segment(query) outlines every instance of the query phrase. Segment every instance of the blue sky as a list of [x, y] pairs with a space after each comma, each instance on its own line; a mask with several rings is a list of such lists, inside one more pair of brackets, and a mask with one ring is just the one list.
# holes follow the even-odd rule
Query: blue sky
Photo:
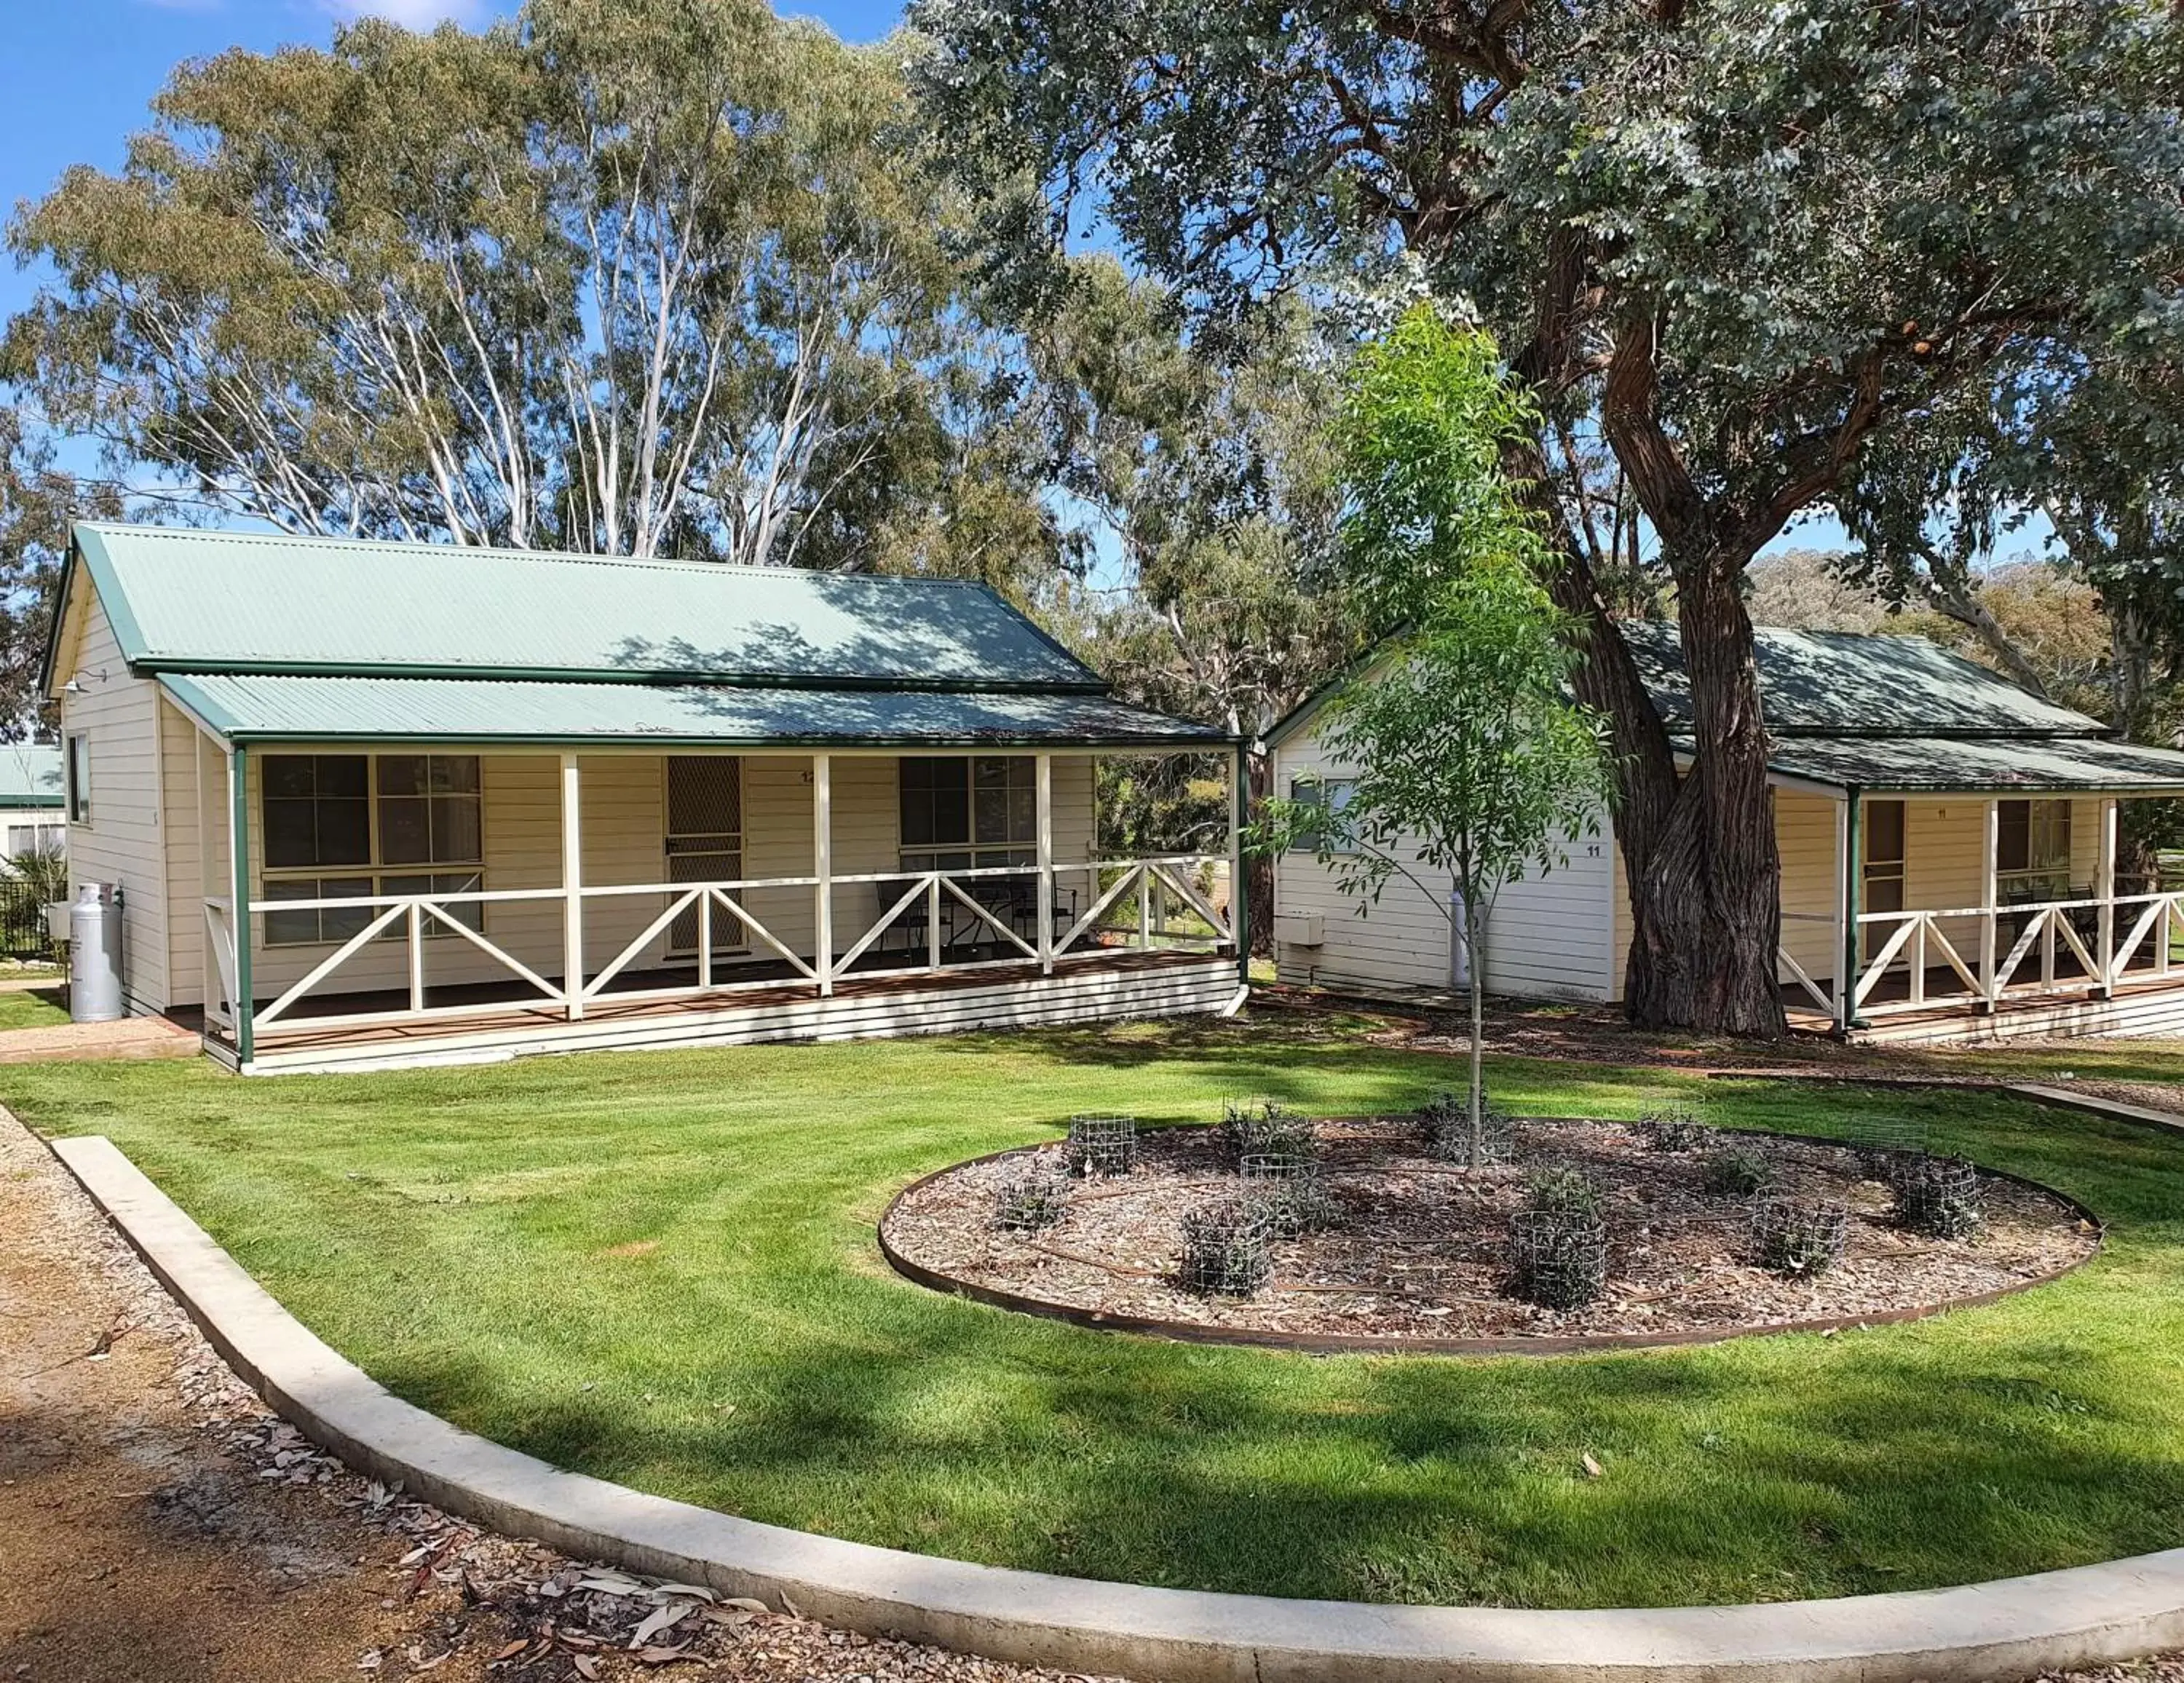
[[[287, 43], [326, 44], [340, 21], [368, 10], [415, 28], [446, 20], [474, 25], [514, 8], [488, 0], [0, 0], [0, 203], [8, 207], [45, 193], [70, 164], [81, 162], [111, 170], [122, 163], [127, 136], [147, 125], [149, 103], [176, 63], [237, 46], [264, 52]], [[889, 0], [811, 0], [783, 8], [818, 19], [849, 40], [871, 40], [884, 35], [900, 19], [902, 6]], [[0, 260], [0, 317], [14, 313], [31, 300], [41, 277]], [[1843, 534], [1831, 518], [1793, 528], [1769, 548], [1843, 546]], [[2004, 541], [2009, 551], [2033, 548], [2037, 539], [2029, 533]]]

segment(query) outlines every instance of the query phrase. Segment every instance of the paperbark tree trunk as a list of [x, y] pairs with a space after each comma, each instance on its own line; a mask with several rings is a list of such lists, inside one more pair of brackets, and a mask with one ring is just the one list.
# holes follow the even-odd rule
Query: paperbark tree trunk
[[[1246, 849], [1244, 857], [1245, 883], [1242, 887], [1248, 917], [1249, 942], [1252, 956], [1271, 958], [1276, 951], [1273, 937], [1274, 861], [1270, 855]], [[1257, 823], [1270, 790], [1271, 756], [1266, 754], [1245, 754], [1245, 819], [1247, 823]]]

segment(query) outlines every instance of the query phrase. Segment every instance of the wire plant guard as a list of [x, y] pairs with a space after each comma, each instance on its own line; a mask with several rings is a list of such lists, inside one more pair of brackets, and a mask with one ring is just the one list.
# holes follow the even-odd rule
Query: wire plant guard
[[1554, 1168], [1533, 1178], [1525, 1204], [1510, 1218], [1508, 1251], [1511, 1290], [1519, 1297], [1548, 1310], [1566, 1311], [1582, 1307], [1597, 1299], [1606, 1286], [1608, 1256], [1607, 1237], [1597, 1189], [1581, 1172]]
[[1128, 1175], [1136, 1167], [1138, 1150], [1136, 1119], [1132, 1116], [1085, 1113], [1069, 1117], [1065, 1153], [1070, 1173], [1081, 1177]]
[[1218, 1132], [1224, 1148], [1239, 1164], [1249, 1154], [1276, 1154], [1310, 1159], [1317, 1148], [1312, 1120], [1269, 1098], [1250, 1098], [1226, 1101]]
[[1981, 1190], [1976, 1168], [1967, 1158], [1921, 1154], [1900, 1158], [1892, 1176], [1896, 1219], [1904, 1228], [1930, 1237], [1954, 1240], [1970, 1237], [1983, 1220]]
[[1004, 1181], [995, 1191], [992, 1223], [998, 1229], [1010, 1232], [1033, 1232], [1056, 1225], [1066, 1215], [1070, 1189], [1067, 1178], [1041, 1170], [1030, 1170], [1017, 1174]]
[[1929, 1148], [1928, 1129], [1924, 1122], [1900, 1117], [1880, 1116], [1852, 1117], [1843, 1129], [1843, 1139], [1857, 1156], [1864, 1177], [1893, 1184], [1906, 1161], [1927, 1156]]
[[1178, 1270], [1179, 1282], [1185, 1290], [1207, 1296], [1252, 1296], [1264, 1288], [1272, 1273], [1271, 1241], [1274, 1234], [1274, 1214], [1263, 1198], [1245, 1195], [1221, 1199], [1185, 1214], [1181, 1223], [1182, 1250]]
[[1307, 1156], [1272, 1151], [1246, 1153], [1239, 1166], [1247, 1195], [1262, 1201], [1269, 1210], [1276, 1237], [1290, 1238], [1336, 1226], [1340, 1212], [1326, 1188], [1317, 1162]]
[[1751, 1250], [1758, 1265], [1774, 1273], [1797, 1278], [1813, 1278], [1836, 1266], [1844, 1256], [1848, 1234], [1848, 1212], [1841, 1202], [1778, 1194], [1760, 1197], [1752, 1206], [1750, 1220]]
[[[1471, 1156], [1470, 1118], [1468, 1091], [1444, 1089], [1432, 1095], [1416, 1115], [1429, 1154], [1443, 1161], [1468, 1163]], [[1516, 1155], [1513, 1116], [1496, 1106], [1482, 1087], [1480, 1156], [1483, 1162], [1500, 1164], [1512, 1162]]]

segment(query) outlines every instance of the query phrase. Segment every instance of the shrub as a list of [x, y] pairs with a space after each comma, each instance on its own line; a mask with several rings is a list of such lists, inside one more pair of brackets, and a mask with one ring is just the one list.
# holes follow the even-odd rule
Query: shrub
[[1706, 1142], [1710, 1131], [1700, 1110], [1679, 1100], [1647, 1109], [1640, 1117], [1639, 1127], [1651, 1150], [1664, 1153], [1685, 1153], [1696, 1150]]
[[1752, 1249], [1758, 1265], [1778, 1273], [1808, 1279], [1827, 1270], [1841, 1260], [1847, 1244], [1848, 1216], [1845, 1206], [1837, 1202], [1801, 1200], [1788, 1195], [1763, 1197], [1754, 1207], [1752, 1218]]
[[1290, 1237], [1335, 1226], [1341, 1213], [1325, 1188], [1316, 1163], [1312, 1160], [1280, 1153], [1251, 1153], [1244, 1157], [1239, 1168], [1251, 1195], [1263, 1199], [1268, 1207], [1277, 1236]]
[[1117, 1115], [1080, 1114], [1070, 1117], [1065, 1154], [1070, 1173], [1080, 1176], [1127, 1174], [1135, 1167], [1137, 1157], [1136, 1124], [1134, 1117]]
[[1710, 1151], [1702, 1162], [1701, 1187], [1708, 1195], [1727, 1198], [1750, 1198], [1769, 1190], [1777, 1179], [1775, 1167], [1765, 1153], [1750, 1145], [1731, 1145]]
[[1529, 1183], [1524, 1206], [1512, 1216], [1509, 1244], [1512, 1287], [1518, 1296], [1545, 1308], [1566, 1311], [1592, 1302], [1603, 1290], [1607, 1275], [1607, 1244], [1599, 1186], [1581, 1171], [1563, 1165], [1540, 1171]]
[[1273, 1215], [1263, 1199], [1247, 1195], [1221, 1200], [1184, 1215], [1181, 1224], [1183, 1248], [1178, 1275], [1184, 1289], [1206, 1295], [1250, 1296], [1262, 1289], [1272, 1273], [1270, 1243], [1273, 1230]]
[[1005, 1231], [1034, 1231], [1059, 1223], [1066, 1212], [1069, 1184], [1064, 1178], [1036, 1170], [1018, 1174], [1000, 1185], [995, 1195], [994, 1225]]
[[1976, 1168], [1964, 1157], [1912, 1155], [1899, 1160], [1893, 1178], [1896, 1219], [1907, 1229], [1933, 1237], [1953, 1240], [1968, 1238], [1982, 1223], [1981, 1194]]
[[1316, 1141], [1311, 1120], [1270, 1099], [1228, 1102], [1220, 1130], [1224, 1146], [1239, 1163], [1245, 1156], [1255, 1154], [1273, 1154], [1307, 1159], [1315, 1155]]
[[1576, 1217], [1598, 1217], [1602, 1198], [1598, 1185], [1582, 1171], [1568, 1166], [1557, 1166], [1542, 1170], [1532, 1177], [1527, 1187], [1526, 1208]]
[[[1468, 1162], [1471, 1152], [1468, 1099], [1466, 1092], [1443, 1089], [1432, 1095], [1416, 1114], [1429, 1153], [1444, 1161]], [[1482, 1089], [1481, 1157], [1487, 1162], [1506, 1162], [1514, 1156], [1514, 1117], [1493, 1105]]]
[[1596, 1214], [1586, 1215], [1563, 1210], [1529, 1207], [1515, 1212], [1511, 1219], [1509, 1249], [1512, 1287], [1517, 1296], [1540, 1307], [1558, 1311], [1582, 1307], [1600, 1296], [1607, 1278], [1607, 1247], [1605, 1225]]

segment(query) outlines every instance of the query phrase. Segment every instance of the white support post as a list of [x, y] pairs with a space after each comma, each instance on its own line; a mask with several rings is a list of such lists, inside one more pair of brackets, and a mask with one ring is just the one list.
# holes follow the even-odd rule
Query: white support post
[[1980, 901], [1982, 911], [1979, 972], [1985, 1008], [1991, 1014], [1997, 1004], [1996, 975], [1997, 955], [1999, 800], [1991, 798], [1985, 802], [1981, 884]]
[[2113, 992], [2116, 979], [2114, 960], [2115, 869], [2118, 848], [2119, 802], [2114, 796], [2101, 800], [2096, 895], [2098, 900], [2098, 989], [2103, 997]]
[[815, 876], [816, 879], [814, 965], [820, 997], [830, 997], [834, 990], [833, 921], [831, 756], [824, 752], [814, 754], [812, 769]]
[[[203, 731], [192, 724], [191, 731], [195, 795], [201, 901], [214, 897], [212, 856], [212, 829], [204, 767], [206, 740]], [[215, 1022], [215, 978], [220, 970], [214, 945], [209, 907], [199, 906], [201, 962], [201, 1008], [207, 1029]]]
[[566, 1017], [572, 1022], [583, 1017], [584, 973], [582, 880], [581, 827], [581, 778], [578, 757], [571, 752], [561, 754], [562, 885], [565, 898], [564, 987]]
[[409, 969], [410, 1008], [414, 1014], [421, 1014], [425, 1007], [423, 914], [420, 905], [413, 904], [408, 909], [406, 920]]
[[928, 881], [928, 968], [936, 974], [942, 967], [942, 939], [940, 917], [942, 902], [939, 872], [937, 869]]
[[1227, 863], [1228, 876], [1228, 900], [1229, 934], [1238, 953], [1240, 981], [1249, 982], [1249, 956], [1245, 947], [1247, 922], [1243, 904], [1247, 892], [1242, 849], [1242, 822], [1245, 794], [1244, 751], [1239, 748], [1230, 755]]
[[1140, 950], [1150, 950], [1151, 946], [1150, 932], [1150, 905], [1151, 876], [1148, 867], [1141, 865], [1138, 867], [1138, 946]]
[[1036, 845], [1038, 867], [1036, 939], [1039, 962], [1043, 974], [1051, 975], [1055, 967], [1053, 914], [1056, 897], [1053, 841], [1052, 801], [1052, 754], [1041, 752], [1035, 758]]
[[1832, 992], [1834, 1017], [1839, 1030], [1846, 1030], [1854, 1012], [1853, 991], [1857, 978], [1855, 967], [1847, 961], [1852, 951], [1850, 855], [1852, 800], [1848, 795], [1834, 802], [1835, 833], [1834, 929], [1835, 973]]

